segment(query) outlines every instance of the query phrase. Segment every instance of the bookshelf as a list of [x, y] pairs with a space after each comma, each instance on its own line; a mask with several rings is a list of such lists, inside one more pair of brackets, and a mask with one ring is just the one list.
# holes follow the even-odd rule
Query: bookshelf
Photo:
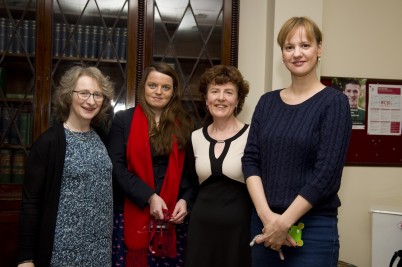
[[[53, 124], [51, 98], [60, 78], [66, 69], [76, 64], [96, 66], [110, 76], [115, 86], [115, 98], [112, 102], [115, 111], [133, 106], [136, 102], [136, 90], [142, 75], [143, 69], [153, 61], [164, 61], [172, 64], [178, 72], [183, 86], [183, 103], [198, 123], [202, 120], [203, 109], [196, 93], [197, 79], [207, 67], [217, 64], [237, 65], [238, 25], [239, 0], [189, 0], [186, 6], [167, 0], [99, 0], [95, 1], [67, 0], [22, 0], [20, 1], [0, 1], [0, 254], [2, 266], [16, 266], [18, 220], [21, 196], [24, 165], [32, 143]], [[172, 18], [170, 11], [178, 10], [184, 14]], [[191, 27], [185, 25], [186, 21], [191, 21]]]

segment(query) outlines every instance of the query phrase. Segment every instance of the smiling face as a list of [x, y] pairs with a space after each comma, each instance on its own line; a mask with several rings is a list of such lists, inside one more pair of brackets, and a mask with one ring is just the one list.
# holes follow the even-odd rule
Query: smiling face
[[102, 106], [103, 101], [95, 101], [93, 95], [90, 95], [88, 99], [84, 100], [80, 99], [77, 92], [86, 92], [92, 94], [97, 94], [101, 95], [103, 94], [96, 80], [88, 76], [82, 76], [78, 78], [76, 85], [72, 94], [72, 102], [70, 107], [70, 111], [69, 115], [68, 120], [72, 122], [74, 121], [80, 123], [84, 122], [89, 124], [93, 118], [98, 114]]
[[315, 75], [315, 71], [318, 59], [321, 55], [321, 44], [318, 44], [315, 39], [309, 41], [304, 27], [300, 26], [290, 33], [285, 42], [282, 48], [282, 53], [283, 61], [285, 65], [292, 75], [299, 77], [307, 76], [313, 74]]
[[171, 99], [173, 95], [174, 91], [173, 85], [173, 81], [172, 77], [162, 73], [155, 71], [151, 71], [148, 76], [145, 82], [145, 100], [147, 104], [152, 111], [157, 114], [162, 112], [162, 111], [167, 105]]
[[348, 98], [351, 109], [352, 108], [356, 109], [358, 106], [358, 101], [361, 93], [360, 86], [361, 85], [348, 83], [348, 84], [345, 85], [344, 93]]
[[230, 82], [222, 85], [218, 85], [213, 83], [208, 86], [206, 98], [206, 104], [210, 113], [214, 119], [224, 118], [228, 118], [234, 116], [234, 112], [236, 107], [238, 103], [238, 94], [236, 86]]

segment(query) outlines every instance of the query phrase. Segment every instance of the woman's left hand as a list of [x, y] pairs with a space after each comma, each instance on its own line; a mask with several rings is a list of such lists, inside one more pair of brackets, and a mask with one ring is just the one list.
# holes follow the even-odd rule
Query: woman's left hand
[[177, 224], [182, 224], [187, 214], [187, 204], [185, 200], [181, 199], [176, 203], [176, 204], [175, 208], [174, 208], [170, 222]]

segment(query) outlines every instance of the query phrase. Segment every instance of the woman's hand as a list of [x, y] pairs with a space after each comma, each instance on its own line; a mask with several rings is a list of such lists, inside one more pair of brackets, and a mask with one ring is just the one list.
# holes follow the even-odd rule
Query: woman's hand
[[171, 218], [170, 222], [177, 224], [182, 224], [187, 214], [187, 204], [185, 200], [181, 199], [176, 203], [176, 204], [172, 214], [172, 218]]
[[148, 202], [150, 206], [150, 215], [155, 218], [161, 220], [165, 219], [164, 218], [163, 209], [167, 209], [167, 208], [166, 204], [162, 198], [155, 193], [153, 194], [152, 194], [148, 201]]
[[289, 228], [283, 221], [281, 215], [275, 213], [271, 213], [264, 218], [264, 227], [262, 230], [262, 234], [258, 235], [255, 241], [258, 244], [264, 243], [264, 246], [279, 251], [282, 245], [290, 246], [294, 246], [295, 242], [292, 237], [288, 233]]

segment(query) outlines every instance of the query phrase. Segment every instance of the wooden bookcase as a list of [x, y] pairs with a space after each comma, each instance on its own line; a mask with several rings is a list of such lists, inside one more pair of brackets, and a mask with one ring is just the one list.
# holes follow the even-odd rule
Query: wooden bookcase
[[[199, 75], [208, 67], [217, 64], [237, 65], [239, 0], [205, 0], [189, 1], [185, 7], [173, 7], [171, 0], [89, 0], [85, 1], [79, 0], [0, 1], [0, 211], [0, 257], [2, 266], [16, 266], [19, 212], [24, 171], [24, 163], [31, 147], [36, 138], [53, 124], [51, 98], [60, 78], [66, 69], [76, 64], [97, 66], [105, 73], [110, 76], [115, 85], [115, 98], [112, 103], [115, 111], [133, 106], [136, 102], [136, 89], [145, 67], [155, 60], [171, 63], [178, 71], [183, 89], [182, 94], [185, 106], [194, 117], [197, 122], [201, 123], [203, 115], [202, 102], [198, 97], [195, 90]], [[172, 17], [170, 12], [172, 8], [183, 12], [181, 16]], [[190, 20], [191, 27], [185, 25]]]

